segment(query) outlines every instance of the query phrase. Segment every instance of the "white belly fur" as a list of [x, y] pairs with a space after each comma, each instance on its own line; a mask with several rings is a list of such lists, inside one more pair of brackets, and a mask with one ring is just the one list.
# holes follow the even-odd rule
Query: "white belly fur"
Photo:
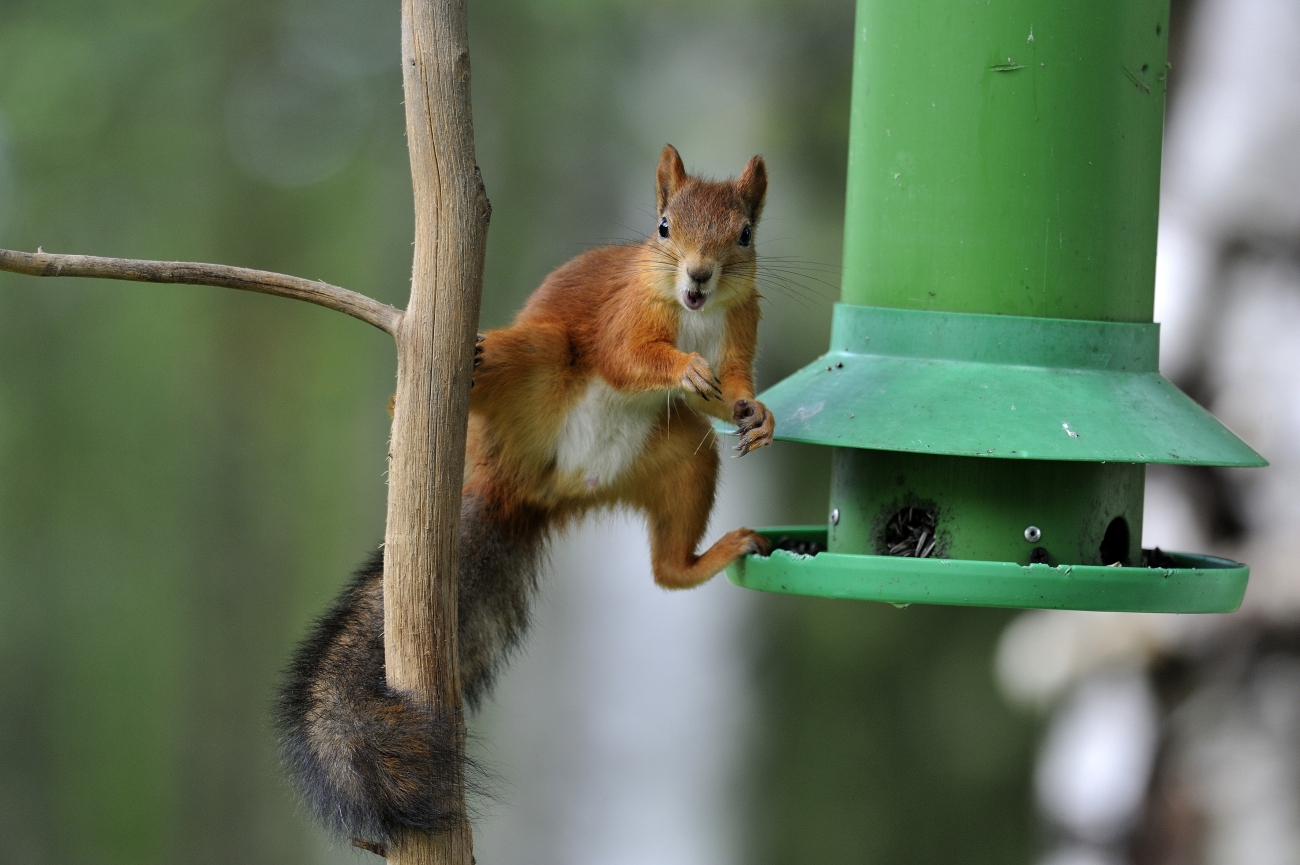
[[[588, 489], [594, 490], [614, 482], [635, 460], [641, 452], [654, 425], [668, 410], [669, 400], [679, 395], [679, 389], [632, 394], [619, 393], [600, 379], [595, 379], [575, 406], [568, 412], [558, 440], [556, 456], [558, 470], [565, 475], [577, 474]], [[677, 346], [682, 351], [699, 353], [717, 373], [720, 362], [726, 312], [720, 309], [707, 308], [698, 312], [685, 310], [681, 313]]]
[[640, 453], [654, 424], [667, 411], [669, 394], [665, 391], [629, 395], [616, 391], [599, 378], [592, 381], [583, 397], [567, 414], [557, 444], [557, 468], [564, 474], [577, 473], [588, 488], [593, 490], [612, 483], [631, 465]]

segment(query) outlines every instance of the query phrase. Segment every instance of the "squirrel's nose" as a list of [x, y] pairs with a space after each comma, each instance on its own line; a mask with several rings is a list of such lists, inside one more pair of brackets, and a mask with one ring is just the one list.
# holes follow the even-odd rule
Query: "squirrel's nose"
[[688, 275], [695, 283], [700, 284], [707, 283], [711, 278], [713, 274], [713, 267], [696, 267], [688, 269]]

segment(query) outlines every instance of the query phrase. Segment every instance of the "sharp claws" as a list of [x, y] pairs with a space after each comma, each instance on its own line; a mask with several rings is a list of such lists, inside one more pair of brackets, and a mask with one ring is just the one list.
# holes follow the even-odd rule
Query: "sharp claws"
[[482, 343], [485, 339], [485, 335], [479, 332], [476, 336], [476, 343]]

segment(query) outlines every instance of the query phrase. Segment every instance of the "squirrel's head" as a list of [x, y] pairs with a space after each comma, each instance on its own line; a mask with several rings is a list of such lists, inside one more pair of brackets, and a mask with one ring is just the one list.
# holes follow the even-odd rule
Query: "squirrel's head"
[[736, 179], [715, 182], [688, 175], [677, 150], [668, 144], [661, 155], [656, 174], [658, 226], [649, 243], [659, 266], [654, 269], [664, 276], [660, 283], [686, 310], [698, 311], [711, 304], [725, 304], [753, 293], [756, 264], [754, 237], [765, 199], [767, 180], [765, 164], [761, 156], [754, 156]]

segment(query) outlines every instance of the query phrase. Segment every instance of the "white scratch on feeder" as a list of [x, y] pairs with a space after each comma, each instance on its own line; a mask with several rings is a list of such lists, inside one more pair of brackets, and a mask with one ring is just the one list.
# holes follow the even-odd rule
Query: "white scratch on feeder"
[[790, 420], [797, 422], [803, 422], [820, 413], [825, 408], [825, 402], [821, 401], [812, 406], [806, 407], [801, 407], [790, 415]]

